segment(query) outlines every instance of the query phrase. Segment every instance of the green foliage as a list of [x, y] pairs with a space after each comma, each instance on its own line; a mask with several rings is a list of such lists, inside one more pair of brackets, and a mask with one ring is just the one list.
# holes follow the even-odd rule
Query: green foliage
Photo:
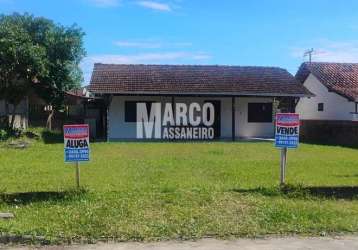
[[7, 139], [9, 135], [8, 134], [7, 130], [3, 129], [0, 129], [0, 141], [5, 140]]
[[0, 128], [0, 141], [4, 141], [10, 138], [14, 138], [13, 139], [21, 137], [23, 131], [20, 129], [15, 128], [11, 128], [7, 127], [8, 128]]
[[63, 141], [63, 135], [62, 131], [54, 130], [49, 130], [45, 128], [39, 127], [33, 127], [25, 130], [13, 128], [13, 129], [9, 128], [1, 129], [0, 127], [0, 141], [4, 141], [9, 139], [14, 140], [25, 140], [30, 139], [40, 141], [46, 143], [58, 143]]
[[51, 130], [41, 127], [31, 127], [33, 128], [28, 128], [26, 132], [25, 133], [28, 138], [33, 138], [38, 139], [45, 143], [49, 144], [50, 143], [59, 143], [63, 142], [63, 132], [58, 130]]
[[[33, 42], [29, 33], [23, 26], [26, 21], [23, 16], [15, 15], [11, 16], [0, 15], [0, 99], [4, 99], [14, 107], [12, 111], [13, 115], [16, 111], [16, 107], [26, 95], [27, 95], [32, 84], [37, 78], [39, 76], [47, 73], [46, 68], [46, 61], [43, 59], [46, 52], [44, 48]], [[11, 126], [13, 124], [14, 118], [12, 120]]]
[[64, 91], [80, 86], [82, 75], [79, 64], [85, 53], [82, 41], [84, 34], [80, 28], [75, 25], [68, 27], [56, 24], [52, 21], [42, 17], [37, 17], [27, 14], [22, 15], [15, 13], [11, 15], [0, 15], [0, 98], [6, 99], [10, 103], [16, 105], [28, 94], [29, 90], [34, 88], [40, 96], [56, 108], [62, 107], [64, 98]]
[[[279, 150], [273, 147], [272, 143], [230, 143], [226, 142], [204, 143], [91, 143], [91, 162], [81, 164], [81, 184], [85, 189], [77, 193], [71, 191], [75, 185], [73, 164], [64, 164], [63, 159], [63, 143], [45, 144], [40, 141], [33, 141], [32, 146], [23, 151], [0, 146], [1, 183], [0, 190], [6, 190], [0, 197], [0, 210], [15, 213], [15, 219], [0, 222], [0, 232], [18, 235], [42, 235], [54, 242], [87, 239], [149, 240], [168, 239], [187, 239], [208, 236], [222, 237], [257, 236], [268, 234], [286, 234], [318, 235], [325, 233], [358, 232], [358, 155], [356, 149], [337, 147], [301, 144], [299, 149], [288, 151], [287, 180], [290, 185], [279, 188]], [[34, 133], [42, 134], [41, 129], [34, 129]]]

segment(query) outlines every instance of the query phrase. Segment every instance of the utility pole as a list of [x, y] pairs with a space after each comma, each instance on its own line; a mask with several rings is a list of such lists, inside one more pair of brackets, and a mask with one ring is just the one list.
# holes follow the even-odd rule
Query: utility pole
[[310, 49], [305, 51], [303, 56], [305, 57], [308, 56], [309, 58], [309, 63], [313, 62], [312, 61], [312, 55], [314, 51], [314, 49], [312, 48]]

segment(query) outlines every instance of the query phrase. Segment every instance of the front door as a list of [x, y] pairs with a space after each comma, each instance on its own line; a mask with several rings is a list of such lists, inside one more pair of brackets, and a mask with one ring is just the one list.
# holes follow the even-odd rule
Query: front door
[[219, 100], [208, 100], [204, 102], [207, 102], [212, 103], [214, 107], [214, 122], [212, 126], [214, 130], [214, 137], [215, 139], [220, 138], [221, 134], [221, 101]]

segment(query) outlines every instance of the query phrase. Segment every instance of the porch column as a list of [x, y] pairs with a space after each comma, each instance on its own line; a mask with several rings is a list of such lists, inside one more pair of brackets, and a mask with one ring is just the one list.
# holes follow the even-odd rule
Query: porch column
[[235, 97], [232, 97], [232, 141], [235, 141], [235, 132], [236, 128], [235, 124], [236, 124], [235, 114], [236, 112]]
[[105, 110], [105, 136], [107, 140], [108, 142], [109, 140], [109, 122], [110, 124], [109, 115], [109, 108], [112, 101], [113, 95], [106, 95], [104, 96]]

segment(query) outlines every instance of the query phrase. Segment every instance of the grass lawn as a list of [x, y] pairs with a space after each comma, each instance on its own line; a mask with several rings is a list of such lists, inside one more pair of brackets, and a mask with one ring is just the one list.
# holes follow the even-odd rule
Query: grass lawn
[[277, 188], [279, 180], [279, 150], [273, 147], [272, 143], [265, 142], [255, 143], [244, 142], [182, 143], [91, 143], [91, 162], [81, 164], [81, 183], [84, 189], [80, 192], [72, 191], [75, 184], [73, 165], [63, 163], [63, 144], [46, 144], [34, 141], [28, 149], [11, 149], [0, 143], [0, 168], [1, 172], [0, 191], [0, 211], [14, 213], [16, 218], [8, 220], [0, 220], [0, 232], [19, 235], [41, 235], [55, 242], [59, 239], [69, 240], [83, 238], [89, 239], [114, 238], [121, 240], [152, 240], [177, 238], [186, 239], [206, 236], [225, 237], [255, 236], [267, 234], [301, 234], [318, 235], [324, 233], [358, 232], [358, 150], [340, 147], [301, 144], [298, 150], [289, 150], [288, 158], [287, 181], [291, 185], [282, 191]]

